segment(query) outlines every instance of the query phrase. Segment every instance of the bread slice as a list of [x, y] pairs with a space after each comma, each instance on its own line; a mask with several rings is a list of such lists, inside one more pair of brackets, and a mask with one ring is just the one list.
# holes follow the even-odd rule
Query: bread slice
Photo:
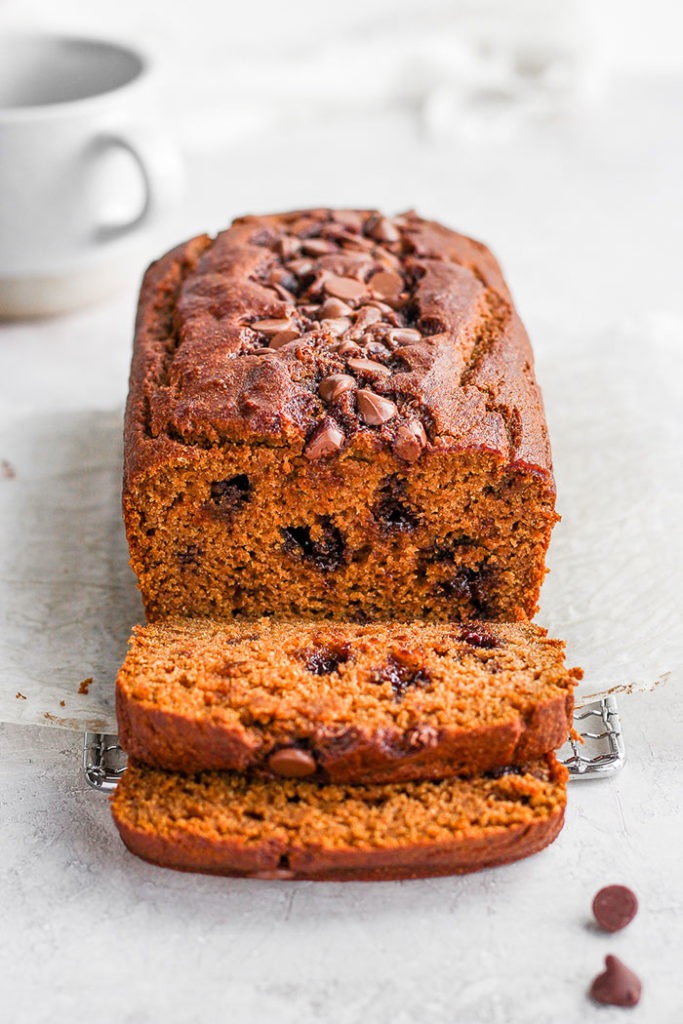
[[549, 639], [543, 629], [528, 623], [492, 624], [379, 623], [366, 625], [263, 619], [245, 623], [194, 619], [137, 627], [116, 685], [120, 741], [134, 760], [175, 771], [236, 770], [343, 783], [395, 782], [444, 777], [460, 772], [475, 773], [537, 757], [565, 741], [571, 724], [573, 688], [581, 670], [565, 668], [562, 642]]
[[566, 770], [550, 755], [526, 766], [478, 777], [377, 786], [324, 785], [304, 780], [251, 780], [240, 774], [211, 772], [186, 775], [130, 764], [112, 800], [113, 817], [127, 848], [145, 860], [174, 869], [266, 879], [329, 879], [333, 880], [396, 879], [462, 873], [513, 861], [541, 850], [554, 839], [562, 827], [566, 798]]

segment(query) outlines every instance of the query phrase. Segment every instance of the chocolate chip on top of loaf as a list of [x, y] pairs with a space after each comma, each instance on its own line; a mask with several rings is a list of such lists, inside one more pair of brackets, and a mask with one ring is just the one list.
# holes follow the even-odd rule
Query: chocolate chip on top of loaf
[[203, 235], [174, 250], [148, 270], [141, 294], [126, 429], [125, 517], [132, 559], [150, 617], [174, 614], [306, 615], [310, 617], [512, 619], [533, 615], [544, 573], [544, 557], [555, 516], [552, 472], [541, 398], [533, 375], [531, 350], [496, 262], [485, 246], [411, 213], [389, 219], [374, 211], [319, 210], [240, 219], [212, 240]]

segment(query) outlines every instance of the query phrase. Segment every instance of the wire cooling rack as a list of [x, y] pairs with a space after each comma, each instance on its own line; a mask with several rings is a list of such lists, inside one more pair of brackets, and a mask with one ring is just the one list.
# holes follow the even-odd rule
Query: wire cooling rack
[[[625, 750], [615, 698], [609, 696], [576, 708], [574, 715], [574, 733], [556, 753], [559, 760], [567, 767], [571, 780], [591, 779], [609, 777], [621, 769], [625, 761]], [[83, 770], [88, 785], [101, 792], [113, 792], [126, 768], [127, 759], [125, 753], [119, 745], [116, 735], [86, 732], [84, 737]]]

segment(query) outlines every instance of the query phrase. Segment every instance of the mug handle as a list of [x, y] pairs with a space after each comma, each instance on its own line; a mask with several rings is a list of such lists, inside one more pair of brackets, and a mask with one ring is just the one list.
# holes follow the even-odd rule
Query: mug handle
[[180, 197], [182, 182], [182, 168], [178, 153], [166, 140], [158, 136], [144, 137], [136, 132], [127, 131], [125, 135], [112, 132], [98, 136], [91, 150], [91, 156], [96, 158], [113, 149], [122, 150], [131, 157], [139, 172], [144, 190], [144, 197], [140, 210], [132, 217], [117, 223], [100, 224], [95, 229], [96, 240], [100, 242], [115, 240], [137, 229], [164, 212]]

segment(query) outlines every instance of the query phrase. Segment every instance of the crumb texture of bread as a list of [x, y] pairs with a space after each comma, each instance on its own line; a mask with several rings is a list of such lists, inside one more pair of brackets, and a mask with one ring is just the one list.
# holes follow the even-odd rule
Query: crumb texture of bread
[[211, 772], [186, 775], [130, 764], [112, 799], [113, 817], [124, 841], [133, 853], [156, 864], [176, 869], [268, 879], [392, 879], [467, 872], [529, 856], [551, 842], [562, 828], [566, 797], [566, 772], [550, 755], [525, 766], [477, 777], [376, 786], [323, 785], [304, 780], [257, 781], [240, 774]]
[[581, 671], [565, 667], [562, 642], [548, 638], [544, 629], [529, 623], [497, 624], [386, 623], [354, 624], [266, 619], [228, 622], [197, 618], [138, 626], [116, 684], [120, 742], [134, 760], [174, 771], [252, 770], [269, 775], [314, 775], [319, 780], [349, 783], [387, 782], [444, 777], [463, 771], [472, 773], [529, 760], [564, 742], [570, 729], [574, 686]]
[[315, 210], [240, 219], [213, 240], [203, 235], [166, 254], [145, 275], [139, 306], [125, 433], [124, 515], [131, 555], [149, 620], [175, 615], [254, 618], [263, 615], [354, 620], [523, 620], [534, 615], [545, 570], [545, 555], [556, 516], [554, 485], [546, 426], [529, 343], [495, 259], [483, 245], [411, 213], [389, 219], [372, 211]]

